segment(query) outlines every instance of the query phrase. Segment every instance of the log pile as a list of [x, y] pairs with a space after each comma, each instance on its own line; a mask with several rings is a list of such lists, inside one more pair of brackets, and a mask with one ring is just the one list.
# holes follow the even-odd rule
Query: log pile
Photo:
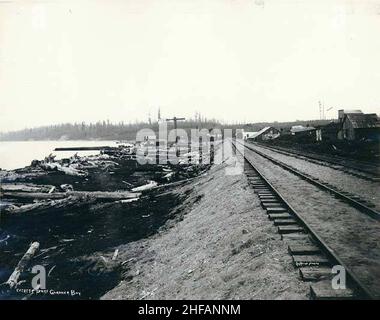
[[[57, 160], [51, 154], [42, 161], [35, 160], [29, 167], [12, 171], [0, 171], [0, 223], [2, 213], [6, 213], [4, 218], [9, 224], [20, 221], [23, 238], [19, 241], [29, 241], [35, 237], [34, 228], [32, 236], [27, 237], [29, 222], [47, 220], [47, 227], [39, 228], [38, 232], [48, 233], [49, 239], [53, 236], [59, 244], [39, 251], [40, 244], [34, 241], [25, 253], [4, 285], [10, 288], [19, 287], [33, 259], [57, 258], [66, 255], [65, 251], [78, 250], [76, 243], [66, 245], [66, 242], [77, 241], [81, 247], [80, 241], [98, 242], [98, 238], [108, 240], [108, 222], [112, 222], [111, 229], [116, 225], [117, 232], [109, 231], [119, 237], [120, 212], [127, 213], [125, 222], [129, 224], [132, 216], [140, 224], [141, 219], [151, 225], [149, 216], [155, 214], [154, 210], [147, 215], [145, 205], [150, 201], [163, 203], [163, 211], [169, 210], [172, 202], [176, 203], [180, 197], [173, 196], [173, 188], [190, 181], [204, 171], [207, 166], [199, 164], [188, 164], [181, 161], [177, 164], [153, 164], [143, 165], [130, 158], [137, 155], [124, 152], [121, 147], [117, 153], [83, 157], [74, 156], [68, 159]], [[15, 241], [12, 234], [0, 238], [0, 244], [11, 247]], [[121, 259], [117, 248], [107, 262], [117, 264]], [[197, 159], [197, 153], [183, 155], [180, 160]], [[58, 264], [54, 261], [54, 266], [49, 270], [48, 277]], [[60, 227], [67, 222], [71, 223], [67, 229]], [[45, 237], [41, 236], [38, 240], [44, 245]], [[60, 248], [52, 254], [45, 253], [56, 248]], [[42, 265], [50, 265], [44, 259]], [[22, 247], [21, 256], [26, 248]], [[49, 219], [53, 219], [51, 228]], [[75, 225], [72, 230], [72, 220]], [[82, 247], [87, 250], [87, 245]]]
[[69, 158], [70, 159], [55, 160], [55, 156], [50, 155], [41, 161], [35, 160], [32, 161], [31, 166], [33, 168], [41, 169], [41, 170], [49, 172], [53, 171], [58, 171], [70, 176], [85, 177], [89, 175], [88, 170], [93, 169], [108, 170], [113, 169], [118, 166], [118, 162], [113, 161], [114, 157], [104, 154], [100, 155], [96, 155], [84, 157], [80, 157], [76, 154]]
[[[205, 166], [194, 164], [179, 163], [175, 165], [140, 165], [140, 170], [154, 172], [156, 181], [152, 180], [139, 181], [144, 184], [134, 184], [121, 180], [127, 190], [111, 191], [75, 191], [72, 184], [78, 183], [78, 177], [87, 180], [103, 171], [106, 175], [111, 174], [120, 166], [120, 158], [122, 154], [123, 148], [117, 148], [118, 154], [103, 154], [81, 157], [76, 154], [68, 159], [55, 160], [55, 156], [51, 154], [41, 161], [33, 160], [31, 166], [9, 172], [1, 171], [0, 178], [5, 178], [0, 186], [0, 198], [5, 200], [0, 202], [2, 211], [13, 214], [52, 209], [58, 209], [89, 204], [96, 202], [109, 202], [130, 203], [139, 199], [142, 193], [173, 187], [186, 182], [203, 171]], [[69, 177], [61, 182], [71, 182], [57, 185], [27, 183], [29, 175], [33, 177], [54, 174], [54, 172], [61, 172]], [[189, 158], [196, 159], [198, 154], [194, 153], [182, 155], [181, 160]], [[57, 181], [48, 177], [42, 181]], [[24, 181], [19, 184], [15, 181]], [[126, 154], [131, 155], [129, 150]]]

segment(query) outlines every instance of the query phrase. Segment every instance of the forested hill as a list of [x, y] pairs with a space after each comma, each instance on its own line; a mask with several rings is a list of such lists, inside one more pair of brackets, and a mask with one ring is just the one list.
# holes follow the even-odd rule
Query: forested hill
[[[105, 121], [92, 124], [81, 123], [52, 125], [20, 130], [11, 132], [0, 133], [0, 141], [14, 141], [37, 140], [129, 140], [134, 140], [138, 131], [145, 128], [149, 128], [158, 133], [158, 126], [157, 122], [151, 123], [144, 122], [129, 124], [123, 123], [115, 124]], [[289, 128], [294, 125], [309, 125], [313, 126], [327, 124], [332, 120], [311, 120], [307, 121], [303, 120], [291, 122], [266, 122], [242, 124], [222, 124], [216, 120], [188, 120], [178, 122], [178, 127], [187, 130], [193, 128], [203, 129], [220, 128], [243, 129], [246, 131], [258, 131], [267, 126], [273, 126], [277, 128]], [[171, 121], [168, 125], [168, 130], [173, 129], [173, 124]]]
[[[142, 129], [151, 129], [156, 132], [158, 132], [158, 123], [156, 122], [150, 124], [145, 122], [129, 124], [122, 123], [116, 124], [104, 121], [93, 124], [78, 123], [72, 124], [63, 124], [39, 127], [3, 133], [0, 133], [0, 141], [14, 141], [37, 140], [115, 140], [134, 140], [138, 131]], [[213, 128], [220, 127], [220, 123], [214, 120], [196, 121], [188, 120], [190, 121], [178, 121], [178, 127], [186, 129], [193, 128]], [[168, 130], [173, 129], [173, 122], [168, 122]]]

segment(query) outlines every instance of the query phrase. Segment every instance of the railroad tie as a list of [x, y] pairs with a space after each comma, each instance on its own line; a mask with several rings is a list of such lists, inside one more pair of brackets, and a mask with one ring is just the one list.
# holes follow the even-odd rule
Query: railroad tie
[[263, 196], [259, 196], [259, 199], [262, 201], [271, 200], [275, 200], [279, 201], [278, 197], [270, 195], [261, 195]]
[[258, 196], [265, 196], [263, 195], [270, 196], [274, 196], [274, 195], [271, 191], [267, 190], [269, 191], [264, 191], [260, 190], [262, 191], [256, 191], [254, 192], [258, 194]]
[[284, 213], [274, 213], [268, 214], [268, 218], [271, 220], [280, 219], [284, 220], [285, 219], [294, 219], [294, 217], [287, 212], [282, 212]]
[[317, 246], [313, 245], [301, 245], [293, 244], [295, 245], [290, 245], [288, 246], [288, 250], [291, 255], [299, 255], [316, 254], [320, 254], [321, 252], [319, 248]]
[[254, 190], [257, 190], [259, 192], [263, 192], [267, 191], [272, 193], [273, 195], [273, 193], [269, 187], [267, 186], [261, 186], [257, 187], [254, 187]]
[[322, 267], [302, 267], [299, 269], [299, 273], [302, 280], [305, 281], [315, 282], [323, 280], [330, 279], [330, 280], [333, 278], [334, 274], [332, 274], [331, 268], [320, 266]]
[[273, 200], [268, 201], [266, 200], [261, 202], [261, 204], [264, 209], [271, 208], [283, 208], [287, 209], [279, 202], [277, 202], [279, 201], [275, 199]]
[[248, 184], [251, 186], [261, 186], [266, 184], [261, 183], [263, 182], [259, 180], [248, 180]]
[[286, 208], [280, 203], [276, 201], [277, 202], [262, 202], [261, 204], [264, 209], [275, 208], [282, 208], [286, 210]]
[[329, 266], [330, 264], [328, 260], [322, 255], [293, 255], [292, 258], [293, 258], [293, 262], [296, 267], [313, 266]]
[[286, 241], [287, 240], [293, 240], [306, 241], [310, 241], [310, 236], [304, 233], [290, 233], [288, 234], [281, 234], [281, 239]]
[[293, 226], [278, 226], [278, 232], [281, 234], [300, 233], [304, 233], [305, 232], [304, 228], [301, 227], [297, 225]]
[[272, 194], [269, 188], [265, 187], [261, 187], [263, 188], [254, 188], [254, 192], [258, 194], [260, 193], [261, 195], [264, 191], [264, 193], [269, 192], [266, 194]]
[[297, 223], [297, 221], [293, 218], [291, 217], [287, 219], [274, 219], [273, 222], [275, 226], [279, 226], [292, 225], [296, 225]]
[[355, 298], [354, 293], [351, 289], [348, 288], [344, 289], [334, 289], [333, 290], [331, 281], [327, 280], [323, 280], [312, 284], [310, 286], [310, 293], [311, 299], [318, 300], [330, 300], [334, 299], [345, 300], [350, 300]]
[[285, 208], [281, 207], [271, 207], [266, 209], [267, 213], [267, 214], [276, 213], [282, 213], [287, 212], [289, 211]]

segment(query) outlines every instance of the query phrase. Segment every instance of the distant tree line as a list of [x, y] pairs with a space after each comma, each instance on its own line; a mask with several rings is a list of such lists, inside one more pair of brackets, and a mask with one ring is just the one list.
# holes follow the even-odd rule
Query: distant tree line
[[[2, 133], [0, 133], [0, 140], [5, 141], [43, 140], [134, 140], [138, 131], [142, 129], [150, 129], [157, 133], [159, 126], [157, 121], [127, 123], [121, 122], [116, 124], [108, 121], [100, 121], [95, 123], [69, 123], [38, 127]], [[205, 128], [209, 129], [222, 126], [217, 120], [199, 119], [190, 119], [185, 121], [178, 121], [178, 127], [187, 130], [194, 128]], [[168, 130], [173, 129], [173, 122], [168, 122]]]
[[[159, 126], [157, 121], [152, 122], [149, 118], [149, 122], [124, 123], [126, 122], [112, 123], [107, 120], [94, 123], [69, 123], [38, 127], [3, 133], [0, 133], [0, 141], [6, 141], [44, 140], [134, 140], [138, 131], [142, 129], [150, 129], [157, 133]], [[195, 117], [184, 121], [178, 121], [178, 128], [184, 129], [190, 135], [190, 129], [210, 129], [217, 128], [221, 129], [228, 128], [235, 130], [240, 129], [247, 131], [258, 131], [267, 126], [272, 126], [278, 129], [287, 129], [294, 125], [315, 126], [324, 125], [332, 121], [330, 120], [318, 120], [286, 122], [278, 122], [242, 123], [226, 124], [214, 119], [208, 119], [196, 115]], [[168, 124], [168, 130], [173, 129], [173, 123], [171, 120]]]

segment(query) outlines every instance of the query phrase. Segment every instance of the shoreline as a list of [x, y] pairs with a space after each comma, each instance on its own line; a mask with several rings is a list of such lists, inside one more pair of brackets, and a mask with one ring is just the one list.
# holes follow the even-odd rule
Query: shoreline
[[[21, 279], [23, 284], [18, 292], [5, 287], [1, 287], [0, 296], [4, 299], [51, 299], [50, 294], [26, 296], [22, 295], [22, 289], [29, 289], [32, 276], [30, 270], [33, 265], [43, 265], [46, 269], [48, 289], [59, 291], [74, 290], [82, 295], [55, 297], [61, 299], [96, 299], [116, 285], [120, 277], [118, 260], [111, 257], [115, 254], [114, 247], [151, 236], [169, 219], [173, 218], [171, 209], [179, 204], [184, 195], [175, 194], [176, 187], [192, 179], [209, 168], [203, 165], [185, 166], [163, 165], [139, 165], [122, 154], [110, 156], [106, 155], [71, 158], [69, 166], [66, 160], [45, 159], [44, 161], [35, 161], [34, 166], [28, 166], [18, 170], [9, 170], [2, 172], [2, 213], [0, 231], [0, 283], [6, 282], [28, 247], [31, 241], [39, 243], [39, 249]], [[112, 250], [110, 258], [105, 252]]]

